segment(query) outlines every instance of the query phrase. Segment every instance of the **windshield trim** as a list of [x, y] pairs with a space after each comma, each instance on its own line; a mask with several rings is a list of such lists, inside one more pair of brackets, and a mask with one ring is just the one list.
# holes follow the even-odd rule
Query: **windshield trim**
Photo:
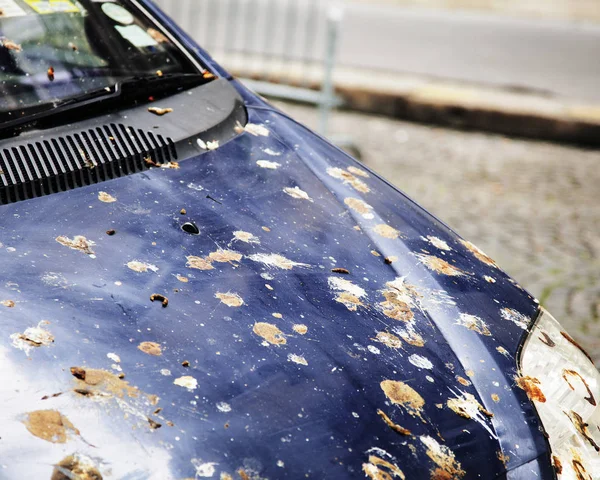
[[144, 15], [166, 36], [172, 41], [175, 45], [202, 74], [208, 71], [198, 60], [198, 58], [194, 55], [167, 29], [158, 21], [140, 1], [136, 0], [129, 0]]

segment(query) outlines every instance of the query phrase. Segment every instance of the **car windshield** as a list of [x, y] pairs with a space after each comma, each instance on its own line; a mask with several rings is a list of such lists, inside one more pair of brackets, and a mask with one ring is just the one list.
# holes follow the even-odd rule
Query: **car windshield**
[[198, 73], [198, 69], [180, 48], [173, 43], [165, 33], [135, 6], [135, 2], [126, 0], [109, 1], [89, 0], [0, 0], [0, 124], [39, 111], [47, 110], [62, 100], [79, 97], [89, 92], [113, 86], [122, 78], [152, 75]]

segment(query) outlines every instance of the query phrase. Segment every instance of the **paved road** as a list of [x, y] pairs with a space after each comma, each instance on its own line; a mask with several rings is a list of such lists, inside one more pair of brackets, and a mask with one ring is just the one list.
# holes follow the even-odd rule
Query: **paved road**
[[[495, 135], [447, 130], [357, 113], [336, 113], [333, 118], [332, 131], [351, 135], [362, 150], [365, 162], [465, 237], [474, 242], [496, 260], [500, 266], [540, 300], [590, 352], [596, 361], [600, 363], [600, 187], [600, 152], [508, 138]], [[294, 117], [312, 127], [316, 125], [316, 114], [312, 108], [288, 104], [278, 104]]]
[[340, 51], [340, 63], [361, 68], [383, 69], [399, 72], [414, 73], [455, 80], [502, 86], [512, 86], [542, 90], [568, 97], [600, 103], [600, 25], [565, 23], [547, 20], [520, 19], [473, 13], [440, 11], [360, 4], [354, 4], [349, 7], [343, 23]]

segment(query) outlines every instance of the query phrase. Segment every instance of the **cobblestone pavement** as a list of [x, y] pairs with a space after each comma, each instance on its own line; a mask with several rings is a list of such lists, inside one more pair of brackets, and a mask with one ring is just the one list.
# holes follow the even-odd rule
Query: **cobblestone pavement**
[[[333, 115], [332, 132], [350, 136], [361, 149], [363, 161], [463, 236], [476, 244], [498, 262], [501, 267], [541, 301], [577, 340], [585, 346], [596, 361], [600, 362], [600, 152], [474, 132], [464, 132], [415, 124], [361, 113], [339, 112]], [[313, 129], [316, 124], [316, 114], [313, 108], [278, 102], [278, 106]]]

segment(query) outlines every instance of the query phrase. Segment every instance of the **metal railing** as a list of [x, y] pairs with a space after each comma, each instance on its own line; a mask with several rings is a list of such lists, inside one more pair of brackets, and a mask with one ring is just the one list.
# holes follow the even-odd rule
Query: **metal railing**
[[331, 109], [340, 104], [334, 92], [333, 75], [343, 6], [339, 0], [155, 0], [165, 11], [204, 48], [229, 71], [238, 77], [250, 88], [263, 95], [314, 104], [319, 107], [319, 133], [327, 135]]

